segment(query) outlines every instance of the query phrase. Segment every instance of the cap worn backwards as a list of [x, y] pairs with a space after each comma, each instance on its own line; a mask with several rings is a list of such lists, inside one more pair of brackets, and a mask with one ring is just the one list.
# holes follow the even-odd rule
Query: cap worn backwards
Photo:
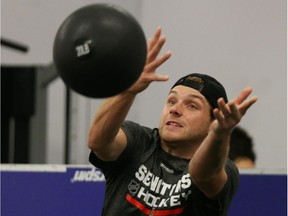
[[185, 86], [190, 87], [200, 92], [207, 100], [212, 107], [214, 110], [214, 108], [218, 108], [218, 104], [217, 100], [222, 97], [224, 100], [226, 104], [228, 101], [225, 89], [224, 88], [221, 83], [220, 83], [214, 78], [206, 74], [192, 73], [181, 78], [173, 85], [171, 89], [175, 87], [176, 86], [181, 85]]

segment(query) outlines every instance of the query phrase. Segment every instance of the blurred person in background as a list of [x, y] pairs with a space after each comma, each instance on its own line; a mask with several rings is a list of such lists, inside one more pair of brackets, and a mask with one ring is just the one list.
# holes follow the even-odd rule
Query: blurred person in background
[[242, 128], [238, 126], [236, 126], [233, 130], [231, 134], [230, 143], [229, 158], [233, 161], [234, 161], [237, 167], [240, 168], [255, 168], [256, 162], [256, 155], [253, 149], [254, 144], [253, 141], [252, 137], [247, 133], [247, 131]]

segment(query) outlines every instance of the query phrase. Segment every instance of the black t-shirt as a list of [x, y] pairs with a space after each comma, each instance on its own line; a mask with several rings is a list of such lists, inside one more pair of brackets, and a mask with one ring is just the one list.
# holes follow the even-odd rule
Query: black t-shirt
[[102, 215], [107, 216], [132, 216], [157, 215], [166, 216], [170, 215], [209, 216], [222, 216], [226, 215], [230, 203], [239, 183], [239, 173], [234, 163], [227, 159], [226, 166], [226, 170], [228, 178], [227, 182], [221, 192], [213, 200], [206, 197], [193, 183], [188, 172], [188, 168], [189, 160], [184, 159], [173, 156], [165, 152], [160, 145], [159, 133], [157, 129], [152, 129], [141, 126], [135, 123], [126, 121], [122, 127], [127, 137], [128, 142], [126, 148], [117, 160], [112, 162], [105, 162], [97, 158], [95, 154], [91, 152], [89, 159], [92, 164], [101, 169], [105, 176], [106, 180], [106, 188], [104, 204]]

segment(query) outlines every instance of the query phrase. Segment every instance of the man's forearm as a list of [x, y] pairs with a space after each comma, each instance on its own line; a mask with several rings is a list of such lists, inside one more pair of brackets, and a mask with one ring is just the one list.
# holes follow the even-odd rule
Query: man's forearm
[[229, 135], [227, 134], [223, 134], [222, 136], [216, 135], [214, 131], [210, 131], [210, 132], [203, 143], [201, 145], [195, 153], [193, 157], [190, 162], [191, 170], [194, 174], [195, 178], [202, 179], [207, 179], [218, 172], [224, 167], [225, 161], [226, 161], [229, 149]]
[[114, 140], [118, 132], [128, 113], [132, 105], [136, 95], [129, 92], [124, 92], [120, 94], [105, 100], [98, 110], [89, 132], [89, 145], [88, 143], [90, 149], [96, 148], [100, 148], [110, 142]]
[[229, 149], [229, 135], [225, 134], [222, 136], [216, 135], [214, 131], [210, 131], [210, 132], [204, 141], [201, 145], [197, 150], [191, 160], [189, 164], [189, 172], [192, 180], [207, 197], [214, 198], [221, 190], [225, 184], [227, 180], [227, 175], [225, 171], [225, 161], [226, 161]]

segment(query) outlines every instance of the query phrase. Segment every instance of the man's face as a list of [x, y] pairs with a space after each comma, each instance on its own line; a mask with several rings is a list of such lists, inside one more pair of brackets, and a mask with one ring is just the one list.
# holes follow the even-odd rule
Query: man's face
[[186, 143], [190, 145], [194, 143], [199, 145], [207, 135], [212, 121], [210, 113], [211, 107], [205, 97], [198, 91], [192, 88], [181, 85], [178, 85], [171, 90], [169, 94], [161, 116], [160, 125], [159, 130], [162, 141], [167, 144], [178, 143], [186, 144]]

